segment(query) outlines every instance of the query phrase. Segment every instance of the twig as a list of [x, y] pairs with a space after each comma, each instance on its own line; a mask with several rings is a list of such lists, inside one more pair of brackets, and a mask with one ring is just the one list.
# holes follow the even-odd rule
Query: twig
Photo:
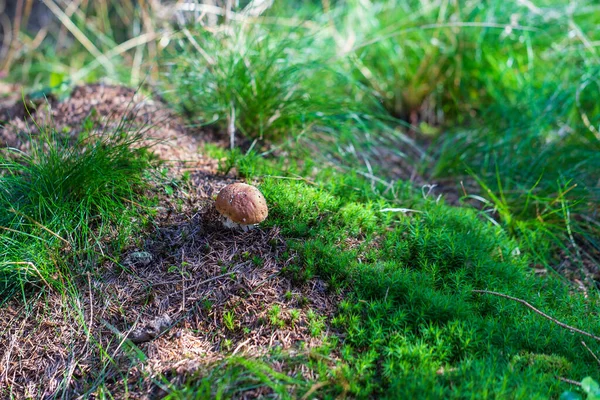
[[378, 211], [383, 212], [398, 212], [405, 213], [412, 212], [419, 213], [423, 213], [423, 211], [405, 208], [385, 208]]
[[232, 353], [232, 355], [235, 355], [241, 348], [243, 346], [249, 342], [252, 338], [251, 336], [250, 338], [249, 338], [243, 342], [239, 344], [236, 348]]
[[90, 273], [88, 272], [87, 274], [89, 291], [90, 311], [89, 329], [87, 329], [86, 340], [86, 342], [89, 342], [90, 338], [91, 331], [93, 326], [93, 293], [92, 289]]
[[596, 355], [587, 345], [584, 340], [581, 341], [582, 344], [588, 351], [598, 363], [599, 364], [600, 364], [600, 360]]
[[319, 389], [329, 384], [329, 382], [323, 381], [322, 381], [312, 385], [310, 389], [302, 396], [301, 400], [305, 400], [311, 397], [311, 395]]
[[570, 379], [565, 378], [558, 376], [560, 377], [556, 377], [560, 380], [567, 383], [581, 387], [582, 385], [581, 383]]
[[600, 337], [599, 337], [587, 332], [571, 326], [559, 321], [536, 308], [532, 305], [526, 301], [521, 299], [504, 294], [496, 292], [484, 290], [472, 290], [472, 292], [479, 293], [490, 294], [496, 296], [501, 297], [515, 301], [520, 303], [524, 305], [532, 310], [538, 314], [548, 319], [558, 325], [564, 328], [569, 330], [592, 338], [597, 341], [600, 341]]
[[[216, 276], [207, 279], [197, 283], [187, 288], [185, 290], [194, 289], [201, 285], [227, 276], [231, 274], [234, 271], [229, 271], [229, 272]], [[178, 294], [177, 292], [174, 292], [167, 296], [168, 297]], [[157, 285], [152, 285], [155, 286]]]

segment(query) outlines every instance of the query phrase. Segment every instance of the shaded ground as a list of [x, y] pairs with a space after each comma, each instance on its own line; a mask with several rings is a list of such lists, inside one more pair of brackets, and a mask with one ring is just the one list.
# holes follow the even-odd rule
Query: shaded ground
[[[277, 229], [236, 232], [222, 228], [211, 199], [224, 185], [236, 181], [234, 176], [217, 175], [218, 161], [201, 156], [202, 135], [193, 135], [162, 104], [145, 99], [129, 89], [100, 85], [77, 88], [70, 99], [51, 106], [49, 114], [56, 129], [77, 137], [86, 118], [101, 121], [108, 129], [123, 118], [134, 121], [133, 127], [142, 126], [149, 138], [161, 140], [154, 148], [161, 159], [173, 161], [169, 172], [176, 175], [183, 169], [191, 173], [188, 183], [167, 197], [161, 187], [155, 192], [161, 199], [156, 218], [144, 237], [137, 238], [119, 262], [109, 261], [77, 278], [69, 294], [50, 290], [39, 299], [30, 299], [25, 306], [22, 299], [13, 299], [0, 313], [0, 398], [14, 396], [39, 398], [67, 393], [71, 397], [93, 392], [102, 383], [118, 397], [128, 391], [129, 398], [161, 397], [157, 380], [177, 381], [199, 368], [205, 368], [229, 354], [262, 356], [277, 348], [290, 352], [302, 352], [321, 343], [340, 296], [330, 294], [322, 281], [314, 279], [301, 287], [295, 286], [280, 272], [295, 260], [295, 255], [289, 252]], [[3, 145], [27, 150], [27, 134], [36, 134], [36, 128], [17, 117], [0, 130]], [[38, 123], [50, 120], [44, 106], [32, 115]]]

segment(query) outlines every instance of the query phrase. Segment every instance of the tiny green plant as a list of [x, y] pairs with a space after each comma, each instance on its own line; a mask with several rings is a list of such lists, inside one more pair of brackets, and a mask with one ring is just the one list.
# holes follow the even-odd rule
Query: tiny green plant
[[222, 349], [225, 351], [231, 351], [231, 350], [233, 347], [233, 342], [231, 339], [227, 338], [224, 338], [222, 342]]
[[293, 309], [289, 311], [291, 326], [294, 327], [296, 323], [300, 318], [300, 310], [296, 309]]
[[286, 301], [291, 301], [293, 298], [293, 293], [289, 290], [288, 290], [284, 293], [284, 297]]
[[213, 306], [213, 302], [211, 300], [207, 299], [203, 299], [201, 303], [201, 306], [204, 310], [209, 311], [211, 310]]
[[173, 265], [169, 266], [168, 271], [168, 272], [172, 273], [176, 273], [180, 275], [183, 278], [190, 277], [190, 272], [186, 271], [186, 267], [190, 264], [184, 261], [179, 265]]
[[232, 332], [236, 330], [237, 324], [235, 314], [232, 310], [230, 310], [223, 313], [222, 321], [224, 326], [230, 331]]
[[273, 305], [268, 311], [269, 322], [275, 327], [282, 329], [285, 325], [285, 322], [281, 316], [281, 306], [277, 305]]
[[264, 259], [259, 256], [253, 256], [252, 259], [252, 263], [257, 267], [262, 267], [264, 264]]
[[308, 326], [311, 336], [316, 337], [320, 336], [323, 331], [325, 327], [325, 316], [318, 316], [312, 309], [307, 311], [307, 316]]

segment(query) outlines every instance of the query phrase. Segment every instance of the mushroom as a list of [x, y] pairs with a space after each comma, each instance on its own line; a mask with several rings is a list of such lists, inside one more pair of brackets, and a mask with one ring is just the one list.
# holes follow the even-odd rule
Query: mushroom
[[235, 183], [225, 186], [219, 193], [216, 199], [215, 206], [218, 212], [225, 218], [223, 222], [224, 226], [231, 229], [240, 228], [246, 231], [251, 229], [266, 218], [268, 214], [268, 210], [265, 198], [262, 194], [256, 187], [243, 183]]

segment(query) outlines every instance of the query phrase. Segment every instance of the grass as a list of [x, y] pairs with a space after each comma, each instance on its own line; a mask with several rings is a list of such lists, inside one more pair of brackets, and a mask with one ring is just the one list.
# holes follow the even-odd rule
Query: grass
[[[423, 180], [475, 181], [464, 194], [464, 199], [481, 198], [490, 218], [524, 240], [524, 246], [531, 250], [552, 248], [552, 257], [542, 251], [535, 261], [546, 266], [556, 265], [558, 257], [568, 252], [579, 265], [599, 262], [597, 211], [598, 186], [595, 174], [599, 162], [594, 81], [594, 30], [581, 29], [596, 18], [598, 7], [584, 0], [575, 11], [549, 1], [534, 7], [496, 1], [483, 5], [474, 2], [465, 7], [449, 2], [389, 1], [372, 4], [351, 1], [330, 8], [327, 14], [312, 13], [305, 23], [286, 28], [284, 22], [277, 24], [236, 23], [214, 33], [192, 25], [189, 40], [180, 40], [174, 59], [169, 59], [169, 99], [196, 122], [207, 125], [225, 138], [233, 132], [251, 139], [288, 139], [282, 147], [305, 147], [305, 153], [296, 156], [300, 161], [311, 157], [352, 170], [362, 167], [363, 173], [394, 179], [381, 155], [382, 149], [391, 155], [391, 161], [409, 165], [400, 177], [421, 176]], [[197, 52], [196, 47], [214, 56], [208, 59]], [[413, 140], [399, 130], [412, 132]], [[568, 37], [570, 29], [580, 33]], [[317, 30], [311, 24], [328, 28]]]
[[75, 275], [96, 264], [102, 254], [109, 255], [122, 247], [134, 230], [133, 220], [140, 217], [139, 202], [147, 202], [141, 197], [147, 184], [144, 173], [151, 163], [146, 147], [140, 145], [142, 137], [138, 134], [130, 134], [125, 120], [112, 132], [93, 133], [95, 125], [90, 123], [88, 129], [73, 141], [66, 132], [57, 133], [51, 126], [38, 126], [39, 133], [31, 136], [28, 151], [6, 149], [1, 163], [2, 173], [0, 177], [0, 225], [3, 231], [1, 256], [0, 283], [4, 301], [11, 297], [7, 294], [33, 286], [60, 289]]
[[[159, 49], [158, 40], [170, 34], [161, 28], [162, 20], [158, 17], [163, 14], [156, 3], [149, 3], [142, 7], [132, 1], [118, 2], [102, 0], [95, 2], [86, 2], [75, 5], [65, 1], [48, 1], [42, 3], [51, 5], [47, 18], [35, 19], [37, 15], [43, 15], [46, 5], [21, 2], [15, 6], [35, 11], [31, 14], [17, 11], [16, 17], [4, 21], [2, 28], [12, 32], [0, 52], [3, 56], [0, 69], [11, 81], [21, 83], [35, 96], [47, 93], [66, 95], [72, 86], [81, 82], [94, 82], [102, 79], [137, 86], [147, 78], [151, 81], [156, 75], [157, 67], [155, 62]], [[28, 18], [43, 28], [38, 31], [27, 30]], [[149, 69], [150, 77], [146, 76]]]
[[314, 33], [302, 27], [279, 29], [259, 24], [233, 23], [224, 29], [214, 32], [200, 28], [189, 34], [189, 40], [179, 41], [171, 56], [165, 58], [167, 86], [166, 97], [194, 122], [213, 129], [227, 137], [236, 132], [242, 137], [254, 139], [280, 140], [309, 129], [314, 125], [335, 126], [339, 120], [347, 119], [349, 114], [360, 110], [358, 102], [350, 97], [346, 97], [345, 78], [326, 63], [326, 54], [320, 53], [322, 40]]
[[[391, 0], [372, 2], [350, 0], [343, 2], [302, 3], [305, 8], [297, 14], [281, 3], [260, 19], [239, 18], [212, 26], [205, 21], [169, 26], [160, 55], [159, 83], [165, 98], [191, 122], [243, 146], [230, 152], [207, 146], [207, 152], [224, 159], [219, 171], [258, 180], [271, 208], [265, 228], [279, 228], [299, 261], [282, 272], [297, 286], [315, 277], [325, 280], [332, 295], [344, 295], [331, 322], [310, 310], [306, 313], [312, 336], [325, 339], [322, 347], [293, 355], [274, 350], [260, 360], [230, 356], [177, 386], [171, 384], [169, 398], [227, 398], [248, 390], [264, 390], [280, 397], [435, 398], [493, 397], [504, 398], [555, 398], [570, 387], [559, 378], [580, 380], [589, 375], [597, 379], [593, 355], [598, 353], [597, 343], [569, 332], [518, 303], [474, 290], [490, 290], [523, 299], [559, 320], [589, 332], [597, 332], [598, 294], [590, 275], [600, 265], [598, 155], [597, 48], [600, 8], [590, 0], [583, 0], [566, 5], [559, 1], [462, 3], [447, 1]], [[56, 285], [66, 273], [65, 250], [74, 254], [75, 273], [94, 264], [104, 237], [117, 235], [116, 248], [131, 234], [132, 201], [139, 202], [147, 162], [119, 134], [107, 141], [83, 140], [71, 151], [53, 136], [49, 150], [5, 159], [5, 172], [0, 181], [4, 279], [13, 290], [28, 283]], [[419, 183], [441, 180], [465, 183], [458, 193], [461, 201], [450, 206], [406, 182], [416, 176]], [[99, 34], [111, 24], [95, 25], [84, 31], [85, 14], [72, 16], [86, 37], [97, 38], [105, 54], [124, 42]], [[132, 14], [135, 55], [122, 63], [139, 72], [146, 53], [137, 10]], [[80, 78], [103, 64], [78, 45], [72, 48], [86, 60], [75, 68]], [[553, 270], [581, 273], [586, 286], [585, 296]], [[268, 311], [269, 324], [279, 328], [288, 322], [278, 305]], [[241, 329], [232, 310], [223, 314], [222, 323], [232, 332]], [[31, 83], [40, 62], [16, 72]], [[549, 268], [547, 276], [534, 276], [532, 266]], [[310, 381], [296, 371], [299, 364], [312, 372]], [[233, 342], [227, 338], [221, 343], [224, 355], [232, 350]], [[40, 60], [46, 50], [24, 56]], [[407, 163], [411, 174], [393, 169]], [[290, 325], [301, 315], [291, 309]]]

